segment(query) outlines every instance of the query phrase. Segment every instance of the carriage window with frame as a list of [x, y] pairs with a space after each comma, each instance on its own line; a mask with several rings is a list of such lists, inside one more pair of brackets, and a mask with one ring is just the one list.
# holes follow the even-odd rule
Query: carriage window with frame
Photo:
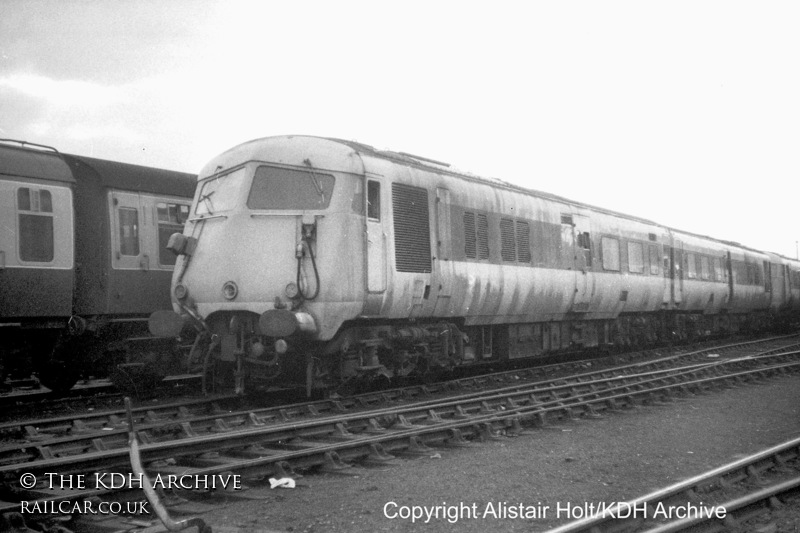
[[711, 271], [709, 262], [709, 258], [706, 256], [699, 256], [700, 264], [700, 275], [701, 279], [706, 280], [711, 279]]
[[118, 211], [120, 254], [126, 256], [138, 256], [140, 251], [139, 244], [139, 236], [138, 209], [126, 207], [120, 207]]
[[715, 257], [713, 260], [714, 276], [716, 281], [726, 281], [724, 278], [721, 258]]
[[635, 242], [628, 242], [628, 259], [629, 271], [632, 273], [636, 273], [640, 274], [644, 273], [644, 268], [643, 247], [641, 243]]
[[651, 275], [659, 275], [660, 259], [660, 255], [658, 250], [658, 246], [654, 245], [649, 245], [649, 255], [650, 265], [649, 267]]
[[19, 259], [27, 262], [50, 263], [54, 258], [54, 231], [52, 197], [50, 190], [20, 187], [17, 192], [17, 201], [19, 232]]
[[688, 253], [685, 255], [686, 271], [686, 275], [687, 279], [697, 279], [697, 262], [696, 257], [694, 253]]
[[604, 270], [617, 271], [621, 270], [620, 269], [619, 239], [607, 237], [602, 237], [601, 240], [602, 265]]
[[159, 245], [158, 260], [160, 265], [165, 266], [173, 266], [177, 258], [176, 254], [167, 249], [169, 239], [172, 234], [183, 230], [183, 226], [189, 215], [189, 205], [177, 203], [160, 202], [156, 205], [158, 220], [158, 235]]

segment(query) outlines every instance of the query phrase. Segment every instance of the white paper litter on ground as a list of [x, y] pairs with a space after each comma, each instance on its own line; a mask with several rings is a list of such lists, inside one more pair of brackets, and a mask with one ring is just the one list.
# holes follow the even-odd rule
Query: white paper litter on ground
[[295, 488], [295, 481], [291, 478], [285, 477], [280, 479], [272, 478], [269, 479], [271, 489], [278, 488]]

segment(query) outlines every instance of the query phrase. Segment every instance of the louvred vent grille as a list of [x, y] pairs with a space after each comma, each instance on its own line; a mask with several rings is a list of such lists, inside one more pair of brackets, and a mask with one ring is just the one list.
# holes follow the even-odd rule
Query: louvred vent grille
[[429, 221], [428, 191], [422, 188], [392, 183], [392, 197], [394, 217], [395, 250], [396, 268], [398, 272], [408, 272], [427, 273], [431, 272], [431, 255]]
[[476, 243], [475, 220], [475, 214], [470, 212], [464, 212], [464, 219], [465, 241], [465, 256], [468, 258], [475, 258], [477, 248]]
[[516, 261], [516, 256], [514, 228], [514, 221], [509, 219], [501, 219], [500, 223], [501, 237], [501, 256], [504, 261]]
[[478, 226], [477, 230], [478, 236], [478, 259], [489, 259], [488, 230], [488, 219], [486, 215], [480, 214], [477, 216], [478, 220]]

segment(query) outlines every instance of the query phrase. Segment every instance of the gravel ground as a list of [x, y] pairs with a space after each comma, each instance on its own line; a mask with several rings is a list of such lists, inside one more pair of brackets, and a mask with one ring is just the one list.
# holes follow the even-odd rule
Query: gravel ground
[[[275, 531], [314, 532], [341, 531], [405, 531], [419, 528], [427, 532], [544, 531], [567, 522], [568, 508], [583, 507], [586, 503], [625, 501], [800, 435], [800, 377], [791, 376], [731, 389], [720, 390], [666, 404], [628, 409], [596, 419], [568, 422], [513, 438], [504, 438], [461, 448], [436, 449], [429, 457], [398, 461], [398, 465], [356, 469], [353, 476], [322, 474], [304, 476], [295, 490], [254, 487], [241, 494], [252, 499], [236, 501], [202, 517], [219, 533]], [[450, 518], [440, 509], [438, 518], [415, 520], [401, 518], [413, 506], [450, 508]], [[535, 518], [517, 518], [510, 513], [521, 504], [538, 514]], [[775, 529], [773, 524], [767, 531], [783, 531], [788, 525]]]

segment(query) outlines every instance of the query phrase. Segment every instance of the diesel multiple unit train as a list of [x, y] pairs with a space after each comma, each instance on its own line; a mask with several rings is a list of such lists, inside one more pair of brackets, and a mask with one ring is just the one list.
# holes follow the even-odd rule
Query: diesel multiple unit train
[[[300, 383], [311, 389], [441, 372], [461, 366], [594, 348], [643, 346], [761, 328], [800, 310], [800, 262], [728, 242], [673, 229], [648, 221], [505, 183], [454, 171], [446, 164], [400, 152], [381, 151], [356, 142], [306, 136], [281, 136], [250, 141], [221, 154], [202, 169], [183, 233], [173, 235], [165, 246], [178, 255], [171, 286], [172, 308], [152, 314], [149, 327], [155, 335], [174, 336], [190, 322], [199, 332], [190, 357], [219, 383], [242, 391], [247, 383]], [[112, 231], [108, 262], [120, 261], [118, 229]], [[111, 191], [104, 198], [112, 220], [121, 219]], [[169, 202], [179, 203], [177, 189]], [[143, 270], [135, 258], [131, 269]], [[116, 303], [114, 291], [105, 302]]]
[[[147, 330], [148, 316], [155, 310], [169, 305], [170, 280], [176, 255], [166, 249], [170, 235], [183, 228], [197, 180], [193, 175], [61, 153], [51, 148], [4, 139], [0, 146], [0, 370], [1, 384], [6, 376], [21, 377], [36, 373], [43, 385], [56, 390], [70, 389], [81, 375], [105, 375], [123, 365], [178, 365], [163, 341], [153, 342]], [[131, 342], [139, 339], [147, 341], [131, 349]], [[144, 359], [133, 362], [133, 355], [141, 355]]]

